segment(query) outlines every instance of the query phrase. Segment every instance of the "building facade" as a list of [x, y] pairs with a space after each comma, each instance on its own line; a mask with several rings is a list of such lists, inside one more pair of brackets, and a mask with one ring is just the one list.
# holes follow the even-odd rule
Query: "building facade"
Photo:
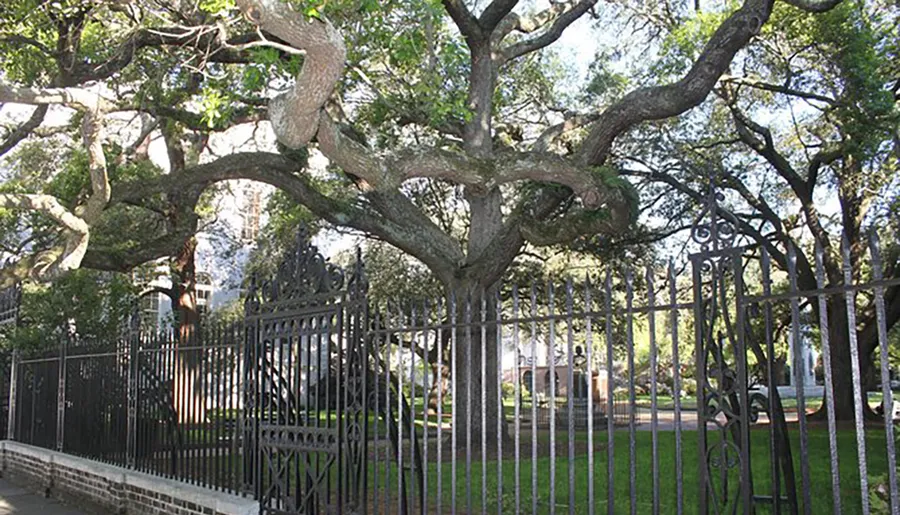
[[[206, 224], [196, 236], [197, 244], [195, 252], [196, 280], [195, 290], [198, 309], [201, 314], [237, 301], [240, 297], [244, 269], [266, 220], [263, 207], [273, 192], [273, 188], [265, 184], [244, 180], [228, 182], [214, 201], [215, 213], [213, 220]], [[162, 291], [171, 289], [173, 285], [167, 259], [162, 259], [157, 262], [143, 267], [134, 273], [134, 280], [142, 289], [140, 306], [143, 324], [163, 327], [173, 320], [172, 299]]]

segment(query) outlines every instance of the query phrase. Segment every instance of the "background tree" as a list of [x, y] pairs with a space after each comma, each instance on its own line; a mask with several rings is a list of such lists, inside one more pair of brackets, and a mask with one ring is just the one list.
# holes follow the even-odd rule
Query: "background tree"
[[[897, 231], [898, 182], [900, 77], [897, 66], [898, 16], [887, 5], [843, 3], [826, 13], [814, 15], [779, 4], [759, 38], [751, 43], [739, 65], [721, 78], [713, 97], [689, 118], [661, 123], [637, 133], [617, 151], [631, 175], [654, 185], [661, 216], [689, 205], [703, 205], [709, 183], [728, 195], [728, 202], [739, 221], [741, 232], [765, 247], [778, 269], [788, 270], [787, 245], [797, 248], [797, 277], [800, 290], [817, 290], [815, 247], [822, 247], [825, 286], [844, 285], [841, 250], [842, 237], [848, 243], [854, 283], [872, 277], [868, 236], [877, 231], [883, 243], [882, 255], [885, 278], [896, 278], [900, 272], [900, 235]], [[854, 407], [847, 308], [843, 296], [828, 296], [828, 314], [836, 415], [839, 420], [853, 420]], [[674, 74], [697, 54], [696, 34], [714, 29], [718, 14], [699, 13], [688, 24], [657, 23], [667, 33], [663, 63]], [[871, 369], [878, 342], [874, 298], [859, 296], [856, 332], [862, 373]], [[900, 317], [900, 288], [892, 287], [885, 291], [887, 328], [891, 328]]]
[[28, 351], [43, 351], [58, 345], [61, 338], [68, 336], [66, 331], [75, 331], [71, 336], [88, 343], [103, 343], [113, 341], [120, 336], [125, 336], [134, 313], [138, 293], [129, 276], [123, 274], [100, 272], [83, 269], [67, 274], [56, 281], [51, 288], [46, 285], [30, 285], [23, 291], [19, 324], [13, 331], [3, 335], [1, 345]]

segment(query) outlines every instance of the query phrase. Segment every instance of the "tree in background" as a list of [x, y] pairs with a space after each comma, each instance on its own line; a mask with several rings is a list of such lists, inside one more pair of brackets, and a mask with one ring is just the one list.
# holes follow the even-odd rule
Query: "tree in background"
[[62, 338], [70, 336], [66, 331], [75, 330], [72, 336], [87, 342], [112, 342], [124, 336], [130, 325], [137, 301], [137, 290], [128, 275], [100, 272], [84, 269], [67, 274], [55, 282], [51, 288], [46, 285], [29, 285], [23, 290], [18, 327], [3, 336], [2, 346], [28, 350], [40, 351], [56, 348]]
[[[868, 236], [878, 231], [882, 242], [883, 275], [888, 279], [900, 275], [900, 237], [897, 228], [900, 182], [897, 165], [900, 154], [900, 69], [898, 65], [898, 20], [895, 10], [878, 2], [865, 4], [844, 2], [825, 14], [811, 14], [778, 4], [769, 23], [735, 66], [720, 79], [710, 100], [700, 110], [682, 120], [664, 122], [635, 134], [616, 151], [629, 164], [627, 173], [656, 186], [652, 189], [661, 217], [690, 205], [705, 205], [709, 181], [726, 196], [742, 233], [767, 249], [776, 267], [788, 271], [787, 245], [797, 248], [797, 279], [800, 290], [817, 290], [815, 247], [821, 247], [825, 287], [844, 285], [840, 240], [847, 239], [854, 283], [872, 277]], [[847, 307], [843, 296], [827, 297], [836, 419], [853, 420], [854, 409]], [[699, 52], [696, 35], [714, 30], [720, 13], [700, 13], [687, 25], [657, 17], [659, 27], [668, 32], [663, 70], [676, 74]], [[856, 332], [862, 372], [871, 371], [878, 342], [874, 297], [859, 296]], [[890, 329], [900, 317], [900, 287], [886, 288], [886, 325]], [[818, 317], [817, 306], [809, 309]]]

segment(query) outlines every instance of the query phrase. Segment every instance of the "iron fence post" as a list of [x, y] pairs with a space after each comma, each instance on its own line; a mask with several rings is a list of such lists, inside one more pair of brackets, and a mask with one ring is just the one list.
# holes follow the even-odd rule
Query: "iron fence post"
[[136, 418], [138, 401], [137, 380], [139, 360], [139, 333], [133, 330], [129, 336], [128, 345], [126, 352], [126, 358], [128, 366], [127, 397], [127, 417], [126, 436], [127, 440], [126, 449], [126, 464], [128, 468], [134, 468], [136, 462], [137, 422]]
[[16, 409], [19, 353], [18, 349], [14, 349], [12, 353], [10, 368], [10, 378], [7, 428], [7, 439], [11, 440], [15, 439], [16, 425]]
[[[243, 407], [241, 446], [242, 458], [242, 479], [241, 488], [243, 493], [251, 495], [255, 498], [259, 498], [258, 482], [256, 473], [258, 460], [257, 445], [258, 440], [259, 408], [256, 397], [256, 383], [255, 370], [258, 365], [256, 334], [257, 324], [252, 320], [247, 320], [244, 330], [243, 339], [245, 344], [242, 352], [243, 358], [243, 368], [239, 373], [241, 378], [238, 395], [242, 399]], [[252, 283], [251, 293], [255, 287]]]
[[[0, 325], [7, 325], [12, 324], [13, 328], [18, 327], [20, 315], [20, 309], [22, 293], [21, 283], [18, 283], [13, 286], [4, 290], [0, 295], [0, 308], [2, 308], [2, 318], [0, 318]], [[7, 438], [11, 440], [15, 438], [16, 422], [16, 406], [19, 353], [18, 349], [13, 349], [11, 357], [10, 370], [9, 400], [7, 408]]]
[[60, 345], [58, 361], [58, 370], [57, 419], [56, 442], [56, 447], [58, 451], [62, 452], [64, 448], [65, 411], [66, 403], [66, 355], [70, 333], [67, 331], [65, 335], [60, 340]]
[[707, 470], [706, 466], [707, 458], [707, 442], [706, 427], [707, 421], [705, 388], [706, 376], [706, 359], [704, 331], [704, 316], [701, 271], [702, 262], [699, 257], [692, 256], [693, 290], [694, 295], [693, 300], [695, 339], [695, 363], [697, 383], [696, 393], [697, 405], [698, 467], [697, 485], [698, 489], [698, 495], [697, 504], [699, 513], [707, 513]]
[[746, 305], [744, 299], [744, 284], [742, 255], [739, 249], [731, 254], [731, 259], [735, 297], [734, 304], [736, 308], [736, 340], [735, 365], [737, 369], [738, 393], [740, 407], [739, 416], [739, 430], [741, 462], [740, 478], [742, 502], [744, 513], [752, 513], [754, 500], [752, 475], [751, 471], [750, 434], [749, 427], [750, 423], [749, 378], [747, 358], [747, 343], [745, 338], [749, 339], [746, 333]]

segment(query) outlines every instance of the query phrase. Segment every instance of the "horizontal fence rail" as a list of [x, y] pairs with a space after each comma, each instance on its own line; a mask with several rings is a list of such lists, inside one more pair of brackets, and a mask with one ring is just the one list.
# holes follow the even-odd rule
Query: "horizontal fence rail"
[[[883, 300], [892, 283], [883, 280], [877, 240], [870, 244], [871, 284], [850, 276], [848, 249], [844, 249], [845, 287], [827, 286], [818, 248], [818, 288], [803, 292], [796, 283], [795, 249], [788, 249], [788, 267], [776, 267], [765, 250], [737, 248], [694, 255], [688, 275], [680, 276], [673, 267], [605, 274], [582, 281], [445, 294], [429, 300], [373, 301], [355, 297], [353, 312], [342, 311], [348, 297], [304, 307], [303, 317], [287, 320], [268, 312], [256, 321], [199, 329], [196, 334], [153, 333], [95, 343], [62, 336], [52, 352], [24, 354], [15, 362], [15, 439], [217, 489], [279, 500], [272, 513], [313, 513], [344, 497], [354, 497], [356, 512], [393, 514], [474, 513], [592, 514], [599, 513], [898, 513], [893, 396], [896, 383], [887, 352], [890, 324]], [[866, 377], [856, 339], [856, 316], [874, 316], [880, 348], [873, 356], [874, 377]], [[852, 417], [839, 410], [836, 383], [853, 389]]]

